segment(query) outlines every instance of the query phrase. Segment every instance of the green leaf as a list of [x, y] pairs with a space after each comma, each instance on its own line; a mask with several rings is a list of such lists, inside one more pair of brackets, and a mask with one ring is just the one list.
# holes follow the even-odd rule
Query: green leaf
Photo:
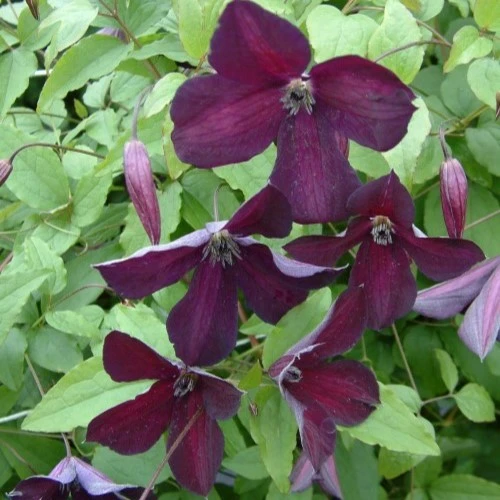
[[231, 419], [220, 421], [218, 423], [222, 430], [224, 435], [224, 446], [225, 452], [228, 457], [233, 457], [247, 448], [247, 445], [240, 429], [236, 421], [236, 417]]
[[281, 319], [266, 340], [263, 353], [262, 361], [264, 369], [268, 369], [273, 363], [293, 345], [313, 330], [321, 321], [329, 310], [332, 303], [332, 297], [330, 289], [324, 288], [311, 294], [307, 300], [290, 311]]
[[500, 88], [500, 61], [490, 58], [485, 58], [473, 62], [470, 66], [468, 71], [467, 78], [469, 84], [472, 90], [479, 100], [485, 103], [493, 109], [496, 109], [496, 94]]
[[166, 106], [170, 104], [177, 90], [180, 86], [186, 80], [186, 76], [180, 73], [174, 73], [169, 73], [159, 80], [155, 85], [153, 89], [146, 99], [143, 106], [145, 116], [148, 117], [160, 112], [163, 111]]
[[408, 471], [424, 460], [425, 456], [392, 451], [382, 447], [380, 450], [378, 460], [378, 470], [383, 477], [387, 479], [392, 479], [401, 475]]
[[268, 472], [262, 460], [259, 447], [257, 446], [251, 446], [242, 451], [231, 458], [227, 458], [222, 462], [222, 466], [230, 470], [243, 477], [255, 480], [263, 479], [268, 477]]
[[474, 26], [464, 26], [453, 36], [453, 44], [448, 58], [444, 65], [444, 72], [449, 72], [459, 65], [467, 63], [474, 59], [483, 57], [489, 54], [493, 47], [493, 43], [490, 39], [484, 38]]
[[431, 19], [438, 15], [442, 10], [444, 6], [444, 0], [418, 0], [419, 4], [420, 4], [418, 8], [415, 13], [418, 18], [424, 21]]
[[500, 176], [500, 163], [498, 160], [500, 157], [500, 128], [495, 122], [489, 122], [484, 125], [474, 128], [466, 128], [466, 141], [468, 146], [476, 160], [487, 168], [489, 172], [496, 176]]
[[458, 371], [450, 355], [445, 351], [441, 349], [435, 349], [434, 351], [438, 361], [442, 378], [446, 386], [450, 393], [454, 390], [458, 382]]
[[[370, 59], [375, 59], [382, 54], [395, 48], [403, 46], [410, 43], [422, 40], [422, 35], [414, 16], [397, 0], [387, 0], [382, 24], [375, 30], [369, 42], [368, 49], [368, 54]], [[390, 69], [399, 76], [402, 81], [407, 84], [411, 82], [419, 71], [422, 63], [425, 50], [424, 46], [415, 46], [385, 57], [381, 60], [380, 64]]]
[[381, 404], [363, 423], [358, 426], [350, 428], [342, 428], [351, 436], [371, 445], [378, 444], [390, 450], [422, 455], [439, 455], [440, 451], [433, 436], [429, 431], [429, 422], [421, 417], [416, 417], [392, 390], [379, 383]]
[[0, 276], [0, 346], [7, 336], [10, 329], [15, 322], [18, 315], [28, 300], [30, 296], [43, 282], [49, 274], [44, 270], [13, 273], [6, 276], [3, 272]]
[[462, 474], [452, 474], [454, 475], [443, 476], [439, 478], [430, 485], [429, 492], [432, 500], [498, 500], [500, 497], [500, 485], [475, 476]]
[[15, 160], [15, 167], [7, 181], [7, 186], [18, 198], [32, 208], [44, 211], [49, 211], [66, 205], [69, 200], [69, 184], [60, 160], [54, 152], [45, 148], [29, 148], [18, 155]]
[[491, 422], [495, 420], [495, 407], [490, 395], [488, 393], [484, 387], [474, 383], [469, 383], [453, 396], [461, 412], [470, 420], [474, 422]]
[[297, 428], [294, 416], [277, 388], [269, 386], [261, 388], [257, 393], [254, 400], [259, 414], [250, 416], [250, 430], [252, 437], [259, 447], [262, 459], [270, 475], [281, 493], [287, 493], [290, 487], [289, 478], [292, 469], [293, 451], [296, 446], [296, 438]]
[[93, 357], [81, 363], [65, 375], [49, 390], [41, 401], [23, 422], [22, 426], [23, 430], [47, 432], [68, 432], [79, 426], [86, 427], [91, 419], [106, 410], [120, 403], [133, 398], [150, 387], [152, 381], [143, 381], [119, 384], [111, 380], [104, 370], [101, 357]]
[[391, 171], [387, 161], [381, 153], [365, 147], [361, 146], [354, 142], [350, 142], [349, 149], [349, 163], [357, 170], [366, 173], [369, 177], [377, 178], [387, 174]]
[[3, 118], [9, 110], [17, 97], [23, 94], [27, 88], [29, 83], [29, 77], [33, 75], [37, 68], [37, 61], [34, 54], [23, 49], [10, 50], [0, 56], [0, 117]]
[[40, 95], [37, 108], [39, 112], [46, 110], [54, 100], [64, 98], [69, 91], [77, 89], [83, 86], [91, 79], [97, 79], [111, 72], [127, 55], [131, 49], [131, 45], [125, 45], [118, 38], [102, 35], [92, 35], [83, 39], [79, 43], [72, 47], [58, 60], [44, 86]]
[[13, 391], [19, 390], [22, 386], [24, 371], [24, 355], [27, 345], [25, 334], [16, 328], [12, 328], [8, 334], [5, 340], [0, 346], [0, 382]]
[[474, 19], [481, 28], [491, 31], [496, 32], [500, 31], [500, 3], [496, 0], [476, 0], [474, 7]]
[[256, 362], [253, 366], [244, 376], [240, 381], [238, 385], [239, 388], [245, 391], [253, 388], [257, 388], [261, 384], [262, 378], [262, 370], [260, 362]]
[[48, 324], [57, 330], [72, 335], [84, 337], [91, 339], [97, 340], [101, 339], [101, 333], [99, 328], [104, 316], [103, 310], [98, 305], [90, 305], [77, 310], [65, 310], [49, 311], [45, 314], [45, 318]]
[[468, 68], [464, 66], [459, 66], [445, 77], [441, 85], [440, 93], [444, 104], [458, 117], [464, 117], [478, 109], [482, 104], [477, 98], [470, 88], [467, 81], [467, 74]]
[[280, 492], [275, 483], [271, 483], [267, 494], [264, 500], [287, 500], [291, 498], [291, 497], [295, 500], [311, 500], [313, 492], [311, 487], [304, 491], [291, 493], [291, 492], [284, 493]]
[[470, 9], [469, 0], [449, 0], [449, 3], [456, 6], [460, 13], [462, 17], [467, 17], [469, 13], [469, 7]]
[[346, 16], [337, 8], [327, 5], [322, 5], [315, 8], [308, 16], [306, 24], [310, 43], [314, 51], [314, 59], [318, 63], [347, 54], [353, 54], [367, 57], [369, 39], [378, 26], [374, 20], [362, 14], [355, 14]]
[[171, 135], [174, 126], [169, 113], [167, 113], [162, 130], [162, 137], [164, 156], [169, 176], [174, 180], [179, 178], [182, 174], [190, 168], [190, 165], [182, 162], [177, 156], [171, 139]]
[[70, 248], [78, 239], [80, 235], [80, 229], [71, 223], [69, 210], [64, 210], [52, 216], [48, 217], [44, 214], [27, 219], [25, 225], [22, 230], [30, 231], [35, 226], [32, 236], [45, 241], [51, 250], [60, 255]]

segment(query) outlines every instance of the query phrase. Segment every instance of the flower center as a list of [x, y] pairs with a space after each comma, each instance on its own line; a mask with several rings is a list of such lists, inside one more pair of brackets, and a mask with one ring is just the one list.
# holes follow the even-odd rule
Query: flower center
[[295, 383], [299, 382], [302, 378], [302, 373], [300, 369], [294, 366], [290, 366], [286, 371], [284, 378], [287, 382]]
[[288, 110], [289, 115], [295, 116], [303, 106], [309, 114], [311, 114], [315, 103], [315, 100], [312, 94], [309, 81], [301, 79], [294, 79], [289, 83], [285, 89], [285, 94], [280, 100], [283, 104], [284, 109]]
[[217, 262], [221, 263], [223, 268], [227, 266], [232, 266], [234, 262], [234, 257], [241, 259], [241, 253], [238, 245], [227, 230], [222, 230], [213, 234], [210, 240], [205, 247], [203, 251], [203, 259], [209, 257], [210, 261], [213, 265]]
[[183, 374], [178, 378], [174, 384], [174, 397], [183, 397], [194, 389], [198, 377], [196, 374], [187, 372]]
[[388, 244], [392, 244], [392, 234], [395, 232], [392, 228], [392, 223], [388, 217], [384, 216], [377, 216], [372, 219], [372, 228], [371, 233], [373, 237], [374, 242], [380, 245], [387, 246]]

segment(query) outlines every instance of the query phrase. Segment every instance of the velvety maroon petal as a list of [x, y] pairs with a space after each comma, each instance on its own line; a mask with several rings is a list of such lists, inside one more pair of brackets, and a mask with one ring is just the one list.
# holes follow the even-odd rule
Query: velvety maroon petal
[[493, 272], [500, 264], [500, 256], [495, 258], [486, 260], [474, 266], [468, 271], [456, 278], [444, 282], [419, 292], [413, 309], [417, 312], [428, 317], [439, 319], [444, 319], [454, 316], [459, 313], [477, 297], [486, 282]]
[[118, 382], [126, 382], [147, 379], [165, 379], [174, 382], [179, 375], [179, 368], [171, 363], [147, 345], [139, 340], [121, 332], [113, 331], [106, 336], [103, 349], [103, 360], [106, 371], [112, 379]]
[[296, 116], [289, 116], [282, 122], [278, 136], [278, 153], [275, 167], [270, 179], [287, 197], [291, 205], [294, 220], [301, 223], [325, 222], [342, 220], [348, 217], [346, 206], [347, 199], [361, 184], [355, 172], [345, 158], [330, 124], [321, 108], [315, 107], [311, 115], [302, 109]]
[[178, 281], [201, 260], [203, 249], [210, 237], [210, 233], [204, 229], [187, 235], [171, 243], [144, 248], [127, 258], [105, 262], [95, 266], [105, 280], [116, 292], [125, 297], [133, 299], [142, 298], [160, 289], [170, 285]]
[[289, 243], [283, 247], [292, 257], [300, 261], [323, 266], [333, 266], [339, 258], [343, 255], [350, 249], [362, 241], [365, 236], [370, 233], [372, 226], [371, 222], [366, 218], [356, 218], [350, 222], [345, 233], [337, 236], [306, 236], [298, 238]]
[[30, 500], [64, 500], [68, 498], [69, 494], [69, 490], [64, 485], [59, 482], [43, 476], [35, 476], [19, 482], [13, 491], [8, 494], [8, 497], [13, 499]]
[[411, 102], [415, 97], [411, 89], [401, 82], [396, 75], [387, 69], [366, 59], [356, 56], [344, 56], [329, 60], [313, 67], [310, 73], [314, 96], [319, 106], [324, 104], [331, 108], [329, 115], [333, 126], [355, 141], [362, 145], [378, 151], [385, 151], [397, 145], [406, 134], [409, 121], [416, 108]]
[[470, 241], [461, 239], [437, 238], [432, 238], [418, 237], [411, 231], [400, 231], [399, 235], [406, 250], [415, 262], [420, 271], [431, 279], [438, 281], [454, 278], [468, 270], [475, 264], [481, 261], [485, 258], [484, 254], [480, 248], [474, 243]]
[[147, 392], [138, 396], [134, 399], [118, 405], [106, 411], [92, 420], [88, 426], [87, 435], [87, 441], [94, 441], [106, 446], [119, 453], [125, 455], [137, 454], [148, 450], [157, 442], [170, 423], [173, 405], [173, 384], [166, 381], [158, 381]]
[[483, 360], [493, 347], [500, 331], [500, 267], [497, 267], [486, 283], [478, 296], [472, 303], [465, 315], [464, 320], [458, 332], [460, 337], [470, 350], [479, 356]]
[[260, 234], [268, 237], [281, 238], [286, 236], [290, 233], [292, 226], [292, 217], [290, 204], [285, 196], [274, 186], [268, 184], [267, 186], [241, 206], [233, 216], [224, 228], [234, 235], [245, 236], [255, 234]]
[[322, 287], [331, 282], [338, 273], [337, 271], [295, 262], [272, 253], [270, 249], [264, 245], [255, 243], [247, 246], [240, 245], [240, 249], [242, 258], [235, 267], [236, 278], [238, 286], [242, 288], [248, 304], [257, 315], [267, 322], [274, 324], [288, 311], [306, 299], [309, 289]]
[[[203, 402], [201, 392], [196, 390], [191, 393], [179, 399], [176, 404], [169, 433], [167, 449], [171, 448], [173, 444], [188, 424], [192, 425], [169, 459], [169, 465], [177, 481], [185, 488], [199, 495], [206, 496], [214, 484], [223, 456], [224, 442], [223, 435], [216, 422], [203, 409]], [[197, 414], [200, 409], [201, 413]]]
[[364, 285], [367, 309], [367, 327], [378, 330], [391, 325], [397, 319], [408, 313], [415, 302], [417, 291], [415, 280], [411, 272], [409, 259], [403, 248], [395, 242], [384, 246], [376, 243], [370, 237], [360, 245], [350, 277], [350, 285]]
[[415, 217], [415, 208], [411, 197], [408, 191], [401, 183], [397, 174], [391, 171], [391, 173], [368, 183], [356, 190], [348, 200], [347, 207], [351, 215], [362, 215], [372, 217], [380, 215], [388, 217], [392, 222], [408, 228], [411, 227]]
[[281, 101], [282, 91], [279, 87], [257, 87], [228, 80], [218, 75], [194, 77], [188, 80], [179, 88], [171, 105], [171, 116], [174, 123], [174, 129], [171, 137], [177, 154], [183, 162], [207, 168], [246, 161], [263, 151], [277, 136], [280, 123], [286, 114]]
[[219, 25], [212, 38], [209, 59], [210, 64], [224, 77], [245, 83], [261, 84], [268, 82], [286, 83], [290, 79], [301, 75], [309, 63], [311, 56], [308, 42], [300, 30], [287, 21], [262, 8], [254, 2], [240, 0], [228, 4], [220, 18]]
[[235, 346], [236, 342], [238, 322], [236, 283], [232, 266], [224, 268], [220, 262], [213, 263], [207, 258], [201, 262], [196, 271], [187, 293], [184, 297], [172, 310], [167, 319], [167, 329], [170, 339], [174, 345], [176, 355], [188, 365], [197, 366], [203, 366], [215, 364], [225, 358]]

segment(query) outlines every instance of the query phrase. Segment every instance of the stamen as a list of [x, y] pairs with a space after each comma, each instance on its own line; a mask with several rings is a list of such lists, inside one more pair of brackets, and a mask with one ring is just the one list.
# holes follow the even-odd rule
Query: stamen
[[293, 116], [297, 114], [302, 106], [303, 106], [310, 115], [313, 110], [313, 106], [316, 102], [312, 94], [309, 82], [301, 79], [294, 79], [285, 89], [285, 95], [280, 100], [283, 104], [284, 109], [288, 110], [289, 114]]
[[290, 366], [286, 371], [285, 376], [284, 374], [284, 379], [289, 382], [295, 383], [299, 382], [302, 378], [302, 373], [300, 369], [294, 366]]
[[209, 257], [212, 265], [214, 265], [219, 261], [224, 269], [226, 266], [232, 266], [234, 263], [234, 257], [241, 260], [241, 253], [238, 245], [227, 230], [222, 230], [213, 234], [210, 240], [203, 250], [203, 259]]
[[387, 246], [388, 244], [392, 244], [392, 234], [395, 232], [392, 228], [392, 223], [388, 217], [384, 216], [377, 216], [372, 219], [372, 224], [373, 226], [371, 232], [374, 242], [380, 245]]
[[197, 379], [197, 375], [189, 372], [183, 374], [178, 378], [174, 384], [174, 397], [182, 397], [190, 392], [194, 389]]

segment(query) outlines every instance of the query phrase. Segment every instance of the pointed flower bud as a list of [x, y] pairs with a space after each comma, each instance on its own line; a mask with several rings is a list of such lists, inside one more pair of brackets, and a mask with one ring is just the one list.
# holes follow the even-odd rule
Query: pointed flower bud
[[26, 0], [26, 3], [31, 13], [36, 20], [39, 20], [39, 1], [37, 0]]
[[12, 171], [12, 164], [9, 160], [5, 159], [0, 159], [0, 186], [2, 186], [6, 181], [10, 175]]
[[468, 192], [468, 185], [466, 176], [462, 165], [454, 158], [444, 159], [441, 165], [440, 176], [440, 186], [442, 210], [448, 234], [450, 238], [461, 238], [463, 234], [465, 223], [466, 212]]
[[127, 188], [132, 202], [142, 223], [145, 230], [153, 244], [158, 244], [160, 239], [161, 229], [160, 211], [151, 169], [151, 163], [146, 149], [143, 143], [136, 139], [134, 139], [126, 143], [124, 150], [124, 171]]

